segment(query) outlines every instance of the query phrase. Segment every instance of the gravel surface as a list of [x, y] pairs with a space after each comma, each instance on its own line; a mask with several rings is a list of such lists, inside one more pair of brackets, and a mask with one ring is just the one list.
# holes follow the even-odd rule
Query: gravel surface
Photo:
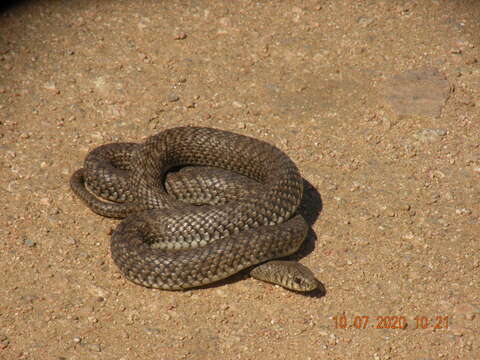
[[[0, 11], [0, 246], [2, 257], [0, 264], [0, 359], [361, 359], [480, 359], [480, 299], [480, 39], [480, 4], [476, 1], [222, 1], [37, 1], [20, 1]], [[134, 285], [123, 278], [109, 256], [109, 237], [117, 222], [94, 215], [71, 192], [67, 183], [90, 149], [111, 141], [138, 141], [161, 130], [180, 125], [210, 126], [252, 136], [277, 145], [295, 160], [308, 184], [302, 209], [313, 228], [299, 258], [325, 285], [325, 294], [301, 295], [239, 275], [216, 286], [182, 292], [157, 291]]]

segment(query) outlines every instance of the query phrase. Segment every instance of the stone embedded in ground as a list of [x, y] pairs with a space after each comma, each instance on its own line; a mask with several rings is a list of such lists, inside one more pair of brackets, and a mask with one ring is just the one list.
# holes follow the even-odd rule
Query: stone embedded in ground
[[383, 95], [387, 103], [390, 104], [399, 117], [403, 117], [413, 115], [432, 117], [439, 117], [451, 91], [451, 87], [446, 77], [439, 72], [436, 68], [424, 68], [420, 69], [410, 70], [395, 75], [383, 83], [381, 89]]

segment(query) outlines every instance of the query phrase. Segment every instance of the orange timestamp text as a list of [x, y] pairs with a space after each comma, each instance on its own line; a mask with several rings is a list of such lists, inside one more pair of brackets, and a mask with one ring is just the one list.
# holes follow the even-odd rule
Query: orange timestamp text
[[449, 315], [438, 315], [433, 317], [421, 316], [416, 316], [410, 319], [409, 321], [407, 316], [395, 315], [378, 316], [358, 315], [349, 317], [343, 313], [332, 317], [335, 327], [339, 329], [369, 329], [373, 328], [378, 329], [405, 329], [413, 324], [413, 329], [434, 329], [432, 330], [448, 329], [449, 325]]

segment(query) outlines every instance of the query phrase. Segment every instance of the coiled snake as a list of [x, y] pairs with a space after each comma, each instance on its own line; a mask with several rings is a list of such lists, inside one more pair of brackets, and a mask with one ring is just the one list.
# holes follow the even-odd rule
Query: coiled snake
[[169, 290], [178, 290], [205, 285], [228, 277], [244, 269], [257, 265], [250, 272], [250, 276], [298, 291], [309, 291], [315, 289], [318, 283], [311, 271], [299, 263], [290, 261], [270, 261], [296, 252], [306, 237], [308, 226], [302, 216], [296, 213], [303, 193], [303, 181], [296, 166], [290, 158], [277, 148], [265, 142], [248, 137], [216, 129], [196, 127], [179, 127], [166, 130], [148, 138], [143, 144], [129, 143], [114, 143], [101, 146], [91, 151], [86, 157], [84, 167], [73, 174], [70, 181], [73, 192], [95, 212], [103, 216], [124, 219], [113, 232], [111, 243], [112, 258], [121, 271], [129, 280], [144, 286]]

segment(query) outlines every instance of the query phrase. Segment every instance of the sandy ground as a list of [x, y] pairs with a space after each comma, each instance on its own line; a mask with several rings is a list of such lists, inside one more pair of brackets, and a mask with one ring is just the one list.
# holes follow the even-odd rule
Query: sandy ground
[[[476, 1], [223, 1], [25, 1], [3, 9], [0, 15], [0, 250], [0, 359], [391, 359], [480, 359], [480, 299], [480, 184], [480, 4]], [[240, 275], [218, 286], [182, 292], [167, 292], [142, 288], [123, 279], [109, 255], [109, 235], [118, 222], [92, 214], [70, 191], [68, 181], [91, 148], [113, 141], [138, 141], [165, 128], [188, 124], [215, 127], [256, 137], [277, 145], [296, 161], [309, 186], [301, 209], [313, 226], [300, 260], [315, 272], [327, 291], [304, 296]]]

